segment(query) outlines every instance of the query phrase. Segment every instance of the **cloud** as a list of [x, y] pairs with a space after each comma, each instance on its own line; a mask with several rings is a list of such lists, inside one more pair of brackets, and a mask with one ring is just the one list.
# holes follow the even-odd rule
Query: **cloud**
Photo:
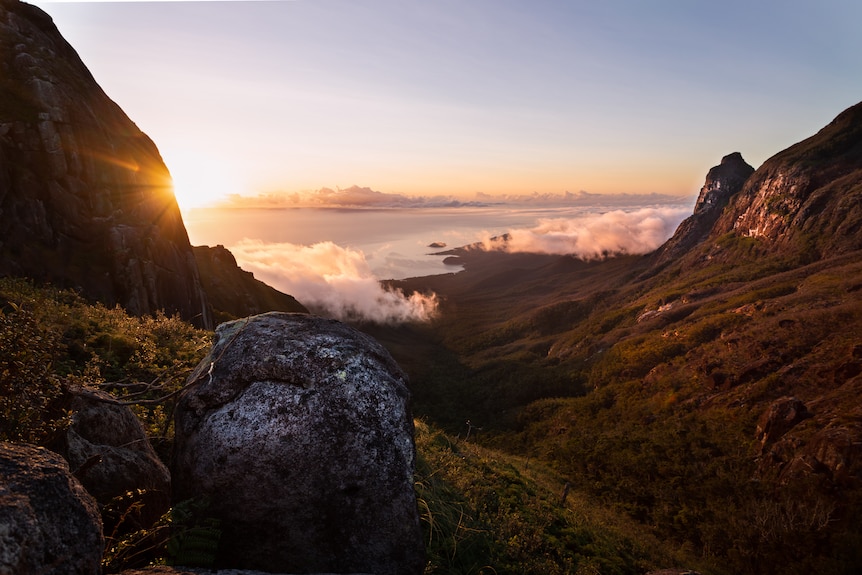
[[554, 208], [593, 207], [609, 208], [627, 206], [658, 206], [677, 205], [681, 203], [694, 204], [694, 197], [688, 198], [672, 195], [654, 193], [650, 194], [596, 194], [583, 191], [578, 192], [517, 194], [490, 194], [479, 192], [471, 199], [449, 195], [417, 196], [377, 191], [371, 188], [354, 185], [347, 188], [332, 189], [324, 187], [314, 191], [300, 192], [275, 192], [250, 196], [235, 194], [228, 196], [219, 206], [224, 207], [269, 208], [292, 207], [366, 208], [451, 208], [518, 207]]
[[558, 218], [539, 219], [535, 228], [510, 230], [504, 238], [487, 238], [481, 242], [480, 247], [486, 250], [571, 255], [584, 259], [599, 259], [616, 254], [644, 254], [655, 250], [671, 236], [681, 221], [690, 214], [690, 208], [676, 207], [644, 208], [632, 211], [616, 210], [598, 214], [590, 214], [582, 217], [562, 219]]
[[342, 247], [327, 241], [308, 246], [285, 243], [272, 243], [245, 239], [229, 248], [243, 269], [253, 272], [257, 278], [294, 297], [314, 311], [341, 320], [362, 320], [383, 323], [394, 323], [414, 321], [429, 321], [437, 311], [437, 300], [434, 294], [428, 296], [417, 293], [406, 295], [402, 292], [384, 288], [372, 272], [362, 251]]

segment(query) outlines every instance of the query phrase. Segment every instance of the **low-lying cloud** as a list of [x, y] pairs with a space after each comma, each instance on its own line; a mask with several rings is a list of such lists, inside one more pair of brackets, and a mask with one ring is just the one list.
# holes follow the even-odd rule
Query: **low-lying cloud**
[[342, 247], [328, 241], [307, 246], [288, 243], [274, 243], [245, 239], [229, 248], [242, 268], [255, 274], [257, 278], [294, 297], [314, 311], [341, 320], [358, 320], [391, 323], [429, 320], [437, 311], [437, 300], [435, 295], [428, 296], [417, 293], [407, 295], [400, 291], [385, 288], [373, 274], [362, 251]]
[[479, 192], [472, 197], [444, 195], [423, 195], [415, 196], [398, 193], [383, 192], [367, 187], [353, 185], [346, 188], [333, 189], [324, 187], [314, 191], [298, 192], [273, 192], [252, 196], [230, 195], [220, 205], [224, 207], [264, 208], [301, 207], [374, 209], [397, 208], [470, 208], [493, 207], [531, 208], [548, 207], [616, 207], [649, 206], [679, 204], [683, 200], [693, 202], [694, 198], [681, 198], [680, 196], [654, 193], [650, 194], [596, 194], [585, 191], [554, 193], [508, 194], [490, 194]]
[[617, 210], [574, 218], [551, 218], [538, 220], [537, 225], [531, 228], [510, 230], [504, 238], [486, 238], [481, 244], [482, 249], [515, 252], [572, 255], [586, 260], [599, 259], [616, 254], [642, 254], [651, 252], [663, 244], [673, 233], [682, 220], [690, 214], [690, 208], [676, 207], [644, 208], [632, 211]]

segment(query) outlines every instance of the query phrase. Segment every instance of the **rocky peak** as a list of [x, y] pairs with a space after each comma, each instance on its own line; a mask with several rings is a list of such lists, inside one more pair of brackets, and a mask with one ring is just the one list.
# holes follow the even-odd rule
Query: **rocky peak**
[[740, 152], [735, 152], [723, 157], [719, 165], [710, 169], [699, 195], [694, 210], [694, 215], [720, 211], [725, 206], [732, 196], [740, 190], [747, 179], [755, 170], [743, 158]]
[[746, 162], [738, 151], [723, 157], [720, 164], [709, 170], [695, 205], [693, 215], [682, 222], [674, 234], [655, 254], [656, 265], [664, 265], [685, 254], [698, 244], [707, 238], [713, 226], [730, 199], [741, 190], [745, 182], [756, 170]]
[[743, 237], [757, 238], [765, 251], [773, 253], [792, 252], [816, 259], [862, 248], [862, 154], [862, 104], [857, 104], [842, 113], [816, 134], [777, 154], [768, 160], [751, 176], [716, 223], [712, 236], [716, 237], [732, 232]]
[[110, 305], [119, 304], [134, 314], [149, 314], [161, 309], [207, 327], [213, 325], [192, 249], [173, 193], [169, 174], [155, 145], [103, 92], [71, 46], [61, 36], [49, 16], [37, 8], [14, 0], [0, 0], [0, 237], [0, 275], [24, 276], [79, 290], [83, 295]]

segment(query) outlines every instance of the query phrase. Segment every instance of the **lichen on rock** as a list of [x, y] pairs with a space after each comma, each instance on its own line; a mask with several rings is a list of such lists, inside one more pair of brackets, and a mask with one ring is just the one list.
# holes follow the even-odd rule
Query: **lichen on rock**
[[384, 348], [371, 338], [339, 322], [304, 314], [270, 313], [220, 325], [214, 347], [192, 376], [176, 410], [176, 442], [173, 477], [176, 500], [202, 496], [210, 501], [210, 512], [221, 521], [225, 531], [217, 560], [220, 566], [287, 572], [371, 572], [381, 574], [422, 573], [423, 548], [413, 482], [415, 451], [406, 376]]

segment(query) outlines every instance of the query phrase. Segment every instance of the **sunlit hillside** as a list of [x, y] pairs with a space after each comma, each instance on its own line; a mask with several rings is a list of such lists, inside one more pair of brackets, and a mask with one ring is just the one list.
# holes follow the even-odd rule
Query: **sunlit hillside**
[[[862, 421], [859, 407], [862, 318], [862, 261], [858, 251], [809, 263], [795, 254], [767, 255], [754, 239], [727, 236], [710, 246], [711, 260], [696, 267], [690, 258], [651, 276], [648, 258], [622, 258], [588, 264], [565, 258], [510, 259], [484, 268], [480, 258], [460, 276], [407, 281], [411, 288], [433, 287], [441, 299], [441, 318], [431, 326], [374, 330], [413, 377], [418, 410], [454, 433], [466, 433], [468, 426], [482, 429], [476, 442], [547, 463], [583, 494], [629, 517], [655, 536], [711, 563], [716, 572], [771, 573], [777, 560], [791, 573], [852, 573], [859, 564], [862, 538], [856, 519], [860, 510], [858, 437]], [[784, 397], [800, 399], [809, 415], [785, 424], [776, 424]]]

